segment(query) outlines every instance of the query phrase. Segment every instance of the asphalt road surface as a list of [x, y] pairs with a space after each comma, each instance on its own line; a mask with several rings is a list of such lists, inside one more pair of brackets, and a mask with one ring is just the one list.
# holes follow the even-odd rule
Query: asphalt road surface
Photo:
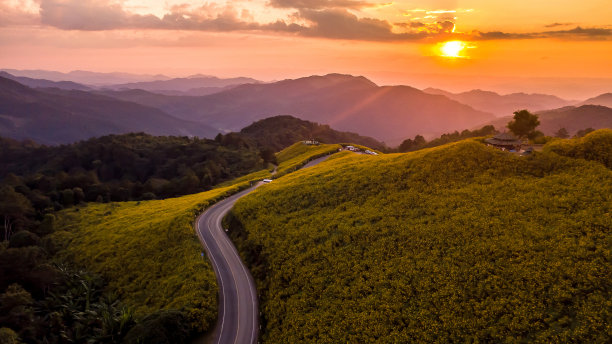
[[222, 200], [209, 208], [196, 219], [196, 230], [212, 264], [216, 275], [219, 287], [219, 312], [218, 321], [212, 337], [212, 343], [225, 344], [252, 344], [257, 343], [259, 326], [257, 293], [253, 279], [248, 270], [243, 263], [235, 247], [226, 234], [221, 224], [222, 219], [231, 209], [237, 200], [259, 187], [262, 183]]
[[[215, 204], [200, 215], [196, 220], [196, 231], [202, 243], [213, 266], [219, 286], [219, 314], [217, 324], [212, 336], [212, 343], [219, 344], [253, 344], [257, 343], [259, 329], [258, 302], [257, 294], [253, 278], [241, 259], [235, 247], [226, 234], [221, 224], [222, 220], [232, 208], [237, 200], [251, 192], [264, 183], [260, 183], [248, 189], [233, 195]], [[330, 156], [325, 156], [308, 162], [303, 168], [308, 168], [325, 160]]]

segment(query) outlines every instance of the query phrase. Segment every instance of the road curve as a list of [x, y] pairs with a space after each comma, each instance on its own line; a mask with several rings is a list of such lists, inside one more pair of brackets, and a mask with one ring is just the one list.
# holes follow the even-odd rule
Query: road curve
[[[263, 184], [261, 182], [252, 187], [229, 197], [217, 203], [203, 212], [196, 220], [196, 231], [202, 243], [213, 266], [219, 286], [219, 312], [217, 324], [212, 336], [211, 343], [220, 344], [253, 344], [257, 343], [259, 328], [258, 300], [254, 281], [249, 271], [243, 263], [235, 247], [223, 229], [221, 224], [222, 220], [232, 208], [237, 201]], [[327, 159], [329, 155], [315, 159], [304, 165], [302, 169], [311, 167]]]
[[235, 247], [226, 234], [221, 224], [222, 219], [232, 208], [237, 200], [259, 187], [262, 183], [258, 184], [248, 189], [233, 195], [217, 203], [209, 208], [196, 219], [196, 231], [202, 243], [213, 266], [219, 286], [219, 312], [217, 324], [213, 334], [211, 343], [220, 344], [257, 344], [259, 325], [257, 293], [253, 279], [240, 257]]

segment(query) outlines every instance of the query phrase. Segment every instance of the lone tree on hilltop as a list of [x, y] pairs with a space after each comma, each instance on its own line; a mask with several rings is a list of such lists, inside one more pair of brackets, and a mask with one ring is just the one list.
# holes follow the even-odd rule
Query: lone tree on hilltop
[[540, 123], [537, 115], [533, 114], [526, 110], [522, 110], [514, 112], [514, 119], [507, 124], [508, 129], [514, 134], [520, 138], [524, 138], [529, 136], [533, 136], [535, 129]]

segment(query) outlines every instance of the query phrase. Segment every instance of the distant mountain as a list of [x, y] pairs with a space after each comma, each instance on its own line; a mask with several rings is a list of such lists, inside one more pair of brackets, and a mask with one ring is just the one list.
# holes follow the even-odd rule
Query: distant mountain
[[[572, 136], [579, 130], [587, 128], [601, 129], [602, 128], [612, 128], [612, 108], [596, 105], [584, 105], [577, 107], [566, 107], [558, 109], [538, 112], [540, 124], [537, 129], [548, 135], [553, 135], [561, 128], [565, 128]], [[509, 116], [487, 123], [493, 125], [499, 130], [507, 130], [506, 125], [513, 118]]]
[[9, 79], [0, 77], [0, 136], [16, 139], [31, 139], [37, 142], [47, 144], [61, 144], [109, 134], [118, 134], [132, 132], [144, 132], [154, 135], [170, 135], [212, 137], [218, 132], [203, 124], [176, 118], [158, 109], [82, 91], [53, 89], [33, 89]]
[[605, 93], [598, 96], [588, 99], [581, 103], [581, 104], [586, 105], [599, 105], [608, 107], [612, 108], [612, 93]]
[[291, 115], [302, 119], [331, 125], [338, 130], [354, 132], [373, 137], [391, 144], [398, 144], [404, 139], [418, 134], [432, 136], [451, 131], [459, 130], [479, 124], [494, 118], [492, 114], [479, 111], [444, 96], [428, 94], [409, 86], [378, 86], [366, 78], [347, 75], [331, 74], [323, 76], [314, 76], [265, 84], [244, 84], [225, 91], [202, 97], [181, 97], [163, 96], [132, 91], [105, 93], [118, 98], [157, 107], [177, 117], [206, 123], [222, 131], [236, 131], [255, 121], [272, 116], [281, 115]]
[[0, 77], [2, 77], [16, 81], [23, 85], [34, 88], [57, 88], [67, 90], [76, 90], [87, 91], [92, 89], [87, 86], [73, 82], [69, 81], [54, 81], [43, 79], [36, 79], [25, 77], [21, 77], [15, 76], [6, 72], [0, 71]]
[[285, 115], [267, 118], [256, 122], [242, 129], [240, 133], [255, 142], [258, 146], [272, 149], [275, 151], [279, 151], [298, 141], [309, 139], [313, 139], [318, 140], [323, 143], [354, 143], [381, 150], [386, 148], [384, 144], [372, 138], [359, 135], [355, 133], [337, 131], [333, 129], [328, 125], [323, 125]]
[[460, 93], [453, 93], [438, 89], [432, 88], [423, 89], [424, 92], [431, 94], [443, 95], [449, 98], [470, 106], [475, 109], [495, 114], [500, 117], [510, 115], [517, 110], [527, 109], [533, 112], [542, 110], [553, 109], [571, 105], [576, 102], [568, 101], [552, 95], [540, 94], [515, 93], [504, 95], [489, 91], [476, 90]]
[[237, 86], [238, 85], [230, 85], [225, 87], [201, 87], [190, 89], [186, 91], [168, 90], [158, 90], [152, 92], [159, 94], [171, 96], [203, 96], [212, 94], [227, 90]]
[[185, 78], [177, 78], [166, 80], [162, 80], [121, 84], [107, 86], [106, 88], [115, 90], [128, 89], [138, 89], [153, 92], [171, 95], [176, 92], [182, 92], [188, 95], [205, 95], [214, 93], [221, 91], [225, 88], [242, 84], [260, 83], [260, 81], [250, 78], [243, 77], [222, 79], [212, 76], [202, 76], [198, 75]]
[[104, 73], [85, 71], [73, 71], [66, 73], [42, 70], [29, 70], [3, 69], [2, 70], [16, 76], [20, 76], [39, 79], [44, 79], [54, 81], [71, 81], [83, 84], [96, 86], [117, 84], [171, 79], [164, 75], [148, 75], [125, 73], [116, 72], [110, 73]]

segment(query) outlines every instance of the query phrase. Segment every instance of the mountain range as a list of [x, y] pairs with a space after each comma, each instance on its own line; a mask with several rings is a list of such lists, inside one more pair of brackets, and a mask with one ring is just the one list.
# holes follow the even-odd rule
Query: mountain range
[[144, 82], [140, 82], [112, 85], [107, 86], [104, 88], [113, 90], [134, 89], [143, 90], [168, 95], [183, 95], [198, 96], [216, 93], [228, 88], [234, 87], [241, 84], [256, 83], [260, 83], [260, 81], [250, 78], [241, 77], [235, 78], [227, 78], [223, 79], [212, 76], [205, 76], [197, 75], [185, 78], [177, 78], [166, 80], [160, 80]]
[[330, 74], [322, 76], [313, 76], [264, 84], [245, 84], [207, 96], [199, 97], [162, 96], [135, 90], [103, 92], [107, 95], [159, 108], [168, 113], [184, 119], [206, 123], [222, 131], [236, 131], [256, 120], [278, 115], [291, 115], [302, 119], [330, 125], [338, 130], [355, 132], [394, 144], [406, 138], [417, 134], [434, 135], [450, 131], [464, 129], [494, 119], [493, 115], [439, 95], [432, 95], [408, 86], [378, 86], [366, 78], [339, 74]]
[[[577, 131], [588, 128], [592, 128], [596, 129], [603, 128], [612, 128], [612, 108], [599, 105], [584, 105], [576, 107], [572, 106], [556, 109], [537, 112], [541, 124], [536, 128], [541, 131], [546, 135], [554, 135], [559, 129], [564, 128], [573, 136]], [[508, 122], [512, 120], [512, 116], [502, 117], [489, 123], [495, 126], [497, 130], [503, 131], [507, 130], [506, 126]]]
[[605, 93], [598, 96], [588, 99], [581, 103], [581, 104], [586, 105], [599, 105], [608, 107], [612, 108], [612, 93]]
[[31, 139], [42, 144], [57, 144], [68, 143], [102, 135], [135, 132], [145, 132], [155, 135], [166, 135], [212, 137], [218, 132], [204, 124], [176, 118], [158, 109], [89, 92], [73, 90], [63, 90], [58, 88], [34, 89], [0, 76], [0, 136], [16, 139]]
[[117, 72], [106, 73], [78, 70], [65, 73], [64, 72], [41, 70], [29, 70], [1, 69], [1, 70], [15, 76], [32, 78], [37, 79], [44, 79], [52, 81], [70, 81], [91, 86], [98, 86], [118, 84], [138, 82], [149, 81], [167, 80], [172, 78], [159, 74], [154, 75]]
[[39, 79], [24, 77], [15, 76], [4, 71], [0, 71], [0, 77], [1, 77], [15, 81], [23, 85], [33, 88], [57, 88], [67, 90], [74, 90], [89, 91], [93, 89], [88, 86], [74, 82], [70, 81], [55, 81], [44, 79]]
[[[503, 131], [512, 112], [523, 108], [541, 112], [541, 131], [550, 135], [563, 126], [571, 132], [590, 127], [597, 128], [610, 127], [608, 107], [612, 105], [612, 94], [608, 93], [580, 102], [573, 102], [549, 95], [516, 93], [505, 95], [479, 90], [460, 93], [453, 93], [431, 88], [423, 91], [407, 86], [379, 86], [364, 77], [338, 74], [315, 76], [265, 83], [249, 78], [222, 79], [203, 75], [173, 79], [160, 76], [162, 79], [110, 85], [102, 88], [74, 82], [39, 79], [0, 72], [3, 100], [0, 104], [0, 135], [18, 139], [30, 138], [45, 144], [65, 143], [105, 134], [141, 131], [156, 135], [190, 135], [202, 137], [212, 137], [218, 133], [236, 132], [256, 121], [275, 116], [288, 115], [308, 121], [324, 124], [344, 132], [357, 133], [375, 138], [368, 146], [397, 145], [405, 139], [419, 134], [431, 138], [445, 133], [492, 124]], [[124, 75], [114, 73], [70, 72], [69, 75], [90, 76], [100, 79]], [[68, 75], [55, 72], [43, 72], [36, 74], [58, 77]], [[569, 103], [581, 105], [594, 104], [601, 106], [567, 107]], [[317, 128], [308, 128], [307, 133], [323, 133]], [[292, 135], [292, 140], [299, 140], [298, 136]], [[131, 74], [125, 78], [139, 77]], [[9, 84], [8, 79], [18, 82]]]
[[577, 103], [576, 102], [565, 100], [553, 95], [517, 93], [502, 95], [494, 92], [481, 90], [475, 90], [459, 93], [453, 93], [438, 89], [432, 88], [423, 89], [424, 92], [431, 94], [443, 95], [449, 98], [470, 106], [478, 110], [488, 112], [500, 117], [507, 116], [518, 110], [527, 109], [532, 112], [563, 107]]

